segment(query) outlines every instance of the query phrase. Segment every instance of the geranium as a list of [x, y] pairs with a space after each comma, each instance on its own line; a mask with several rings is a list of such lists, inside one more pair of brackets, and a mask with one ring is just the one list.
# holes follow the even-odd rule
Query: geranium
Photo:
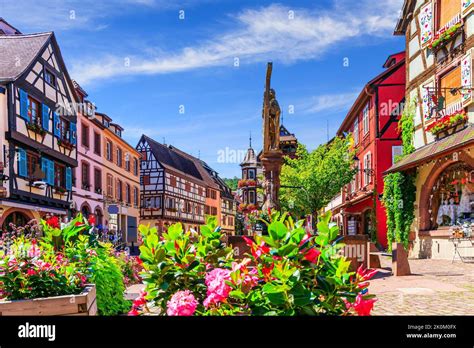
[[57, 216], [54, 216], [46, 220], [46, 224], [52, 228], [58, 229], [60, 228], [59, 219]]
[[206, 308], [213, 304], [217, 304], [226, 300], [229, 294], [232, 289], [226, 282], [231, 280], [230, 275], [231, 271], [226, 269], [216, 268], [206, 274], [205, 281], [206, 286], [207, 284], [207, 297], [203, 303]]
[[167, 315], [172, 316], [191, 316], [195, 313], [198, 303], [194, 296], [192, 292], [188, 290], [180, 291], [175, 293], [167, 303]]
[[96, 219], [94, 215], [90, 215], [90, 218], [89, 216], [88, 221], [89, 225], [95, 225], [96, 221]]

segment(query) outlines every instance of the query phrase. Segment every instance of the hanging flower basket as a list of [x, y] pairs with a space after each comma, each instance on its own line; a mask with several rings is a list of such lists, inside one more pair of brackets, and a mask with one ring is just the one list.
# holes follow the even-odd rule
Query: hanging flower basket
[[35, 123], [28, 122], [27, 125], [27, 129], [37, 134], [38, 134], [43, 137], [46, 133], [46, 132], [39, 124]]

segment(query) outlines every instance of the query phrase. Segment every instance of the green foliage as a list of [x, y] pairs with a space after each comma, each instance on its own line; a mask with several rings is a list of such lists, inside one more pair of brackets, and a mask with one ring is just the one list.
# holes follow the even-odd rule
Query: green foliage
[[280, 188], [280, 198], [281, 204], [284, 210], [293, 212], [300, 216], [310, 214], [314, 214], [328, 204], [334, 196], [340, 193], [340, 190], [353, 179], [356, 171], [353, 167], [353, 160], [354, 154], [351, 148], [351, 137], [343, 138], [336, 137], [331, 143], [319, 146], [316, 150], [309, 152], [301, 143], [297, 151], [297, 158], [293, 159], [287, 158], [282, 168], [281, 177], [281, 185], [293, 187], [294, 188]]
[[[388, 249], [391, 250], [393, 241], [403, 243], [405, 249], [408, 249], [409, 241], [409, 235], [414, 218], [414, 205], [416, 198], [415, 174], [403, 172], [389, 173], [384, 179], [384, 188], [383, 203], [386, 209], [387, 221], [387, 229]], [[413, 143], [414, 129], [414, 118], [416, 106], [416, 99], [412, 102], [408, 103], [399, 122], [403, 143], [403, 155], [396, 159], [398, 161], [411, 153], [415, 150]]]
[[223, 180], [228, 187], [232, 190], [237, 190], [238, 186], [238, 183], [240, 179], [237, 177], [235, 177], [231, 179], [229, 178], [224, 178]]
[[[292, 218], [274, 211], [267, 222], [268, 236], [256, 236], [254, 241], [244, 237], [252, 250], [248, 257], [236, 263], [231, 249], [224, 246], [220, 239], [220, 232], [214, 221], [208, 221], [198, 235], [183, 231], [180, 223], [174, 225], [159, 239], [155, 228], [140, 226], [144, 242], [140, 249], [145, 271], [142, 275], [146, 288], [145, 299], [135, 301], [133, 313], [138, 309], [148, 313], [150, 304], [159, 308], [159, 315], [170, 314], [171, 302], [189, 315], [263, 315], [267, 316], [312, 315], [351, 315], [353, 310], [360, 314], [362, 307], [370, 312], [374, 296], [367, 293], [369, 277], [349, 271], [350, 262], [340, 255], [343, 244], [338, 242], [339, 231], [337, 225], [330, 222], [330, 212], [321, 217], [317, 225], [318, 235], [307, 234], [301, 221], [294, 222]], [[189, 309], [189, 301], [180, 303], [173, 302], [178, 295], [183, 296], [184, 291], [195, 300], [195, 307]], [[363, 305], [354, 306], [355, 302]]]

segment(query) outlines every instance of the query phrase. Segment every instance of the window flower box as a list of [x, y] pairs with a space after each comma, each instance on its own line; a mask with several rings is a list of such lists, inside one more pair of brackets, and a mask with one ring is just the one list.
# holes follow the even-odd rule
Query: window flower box
[[444, 116], [440, 119], [430, 124], [425, 130], [430, 132], [438, 138], [444, 137], [445, 135], [449, 135], [455, 133], [458, 129], [460, 127], [464, 126], [468, 119], [467, 114], [463, 111], [459, 111], [452, 114]]
[[61, 195], [66, 193], [68, 191], [64, 188], [60, 187], [54, 187], [55, 193], [60, 194], [61, 194]]
[[428, 47], [433, 50], [435, 50], [439, 49], [443, 47], [453, 38], [460, 32], [462, 27], [462, 23], [457, 23], [450, 27], [442, 30], [435, 35], [432, 40], [429, 44]]
[[96, 286], [93, 284], [88, 284], [80, 294], [76, 295], [67, 295], [43, 298], [39, 298], [28, 300], [0, 301], [0, 316], [58, 316], [62, 315], [67, 316], [77, 315], [82, 316], [93, 316], [97, 315], [96, 291]]
[[27, 129], [37, 134], [38, 134], [43, 137], [45, 136], [46, 132], [39, 124], [32, 122], [27, 122]]
[[74, 148], [74, 145], [69, 141], [65, 139], [58, 139], [58, 146], [60, 146], [64, 147], [69, 150]]

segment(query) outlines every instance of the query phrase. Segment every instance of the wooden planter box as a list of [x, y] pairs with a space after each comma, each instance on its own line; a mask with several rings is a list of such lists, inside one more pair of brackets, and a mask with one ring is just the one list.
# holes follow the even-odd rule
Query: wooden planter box
[[96, 288], [94, 284], [88, 284], [81, 294], [77, 295], [68, 295], [53, 297], [32, 299], [30, 300], [4, 301], [0, 301], [0, 316], [80, 316], [93, 316], [97, 315]]

